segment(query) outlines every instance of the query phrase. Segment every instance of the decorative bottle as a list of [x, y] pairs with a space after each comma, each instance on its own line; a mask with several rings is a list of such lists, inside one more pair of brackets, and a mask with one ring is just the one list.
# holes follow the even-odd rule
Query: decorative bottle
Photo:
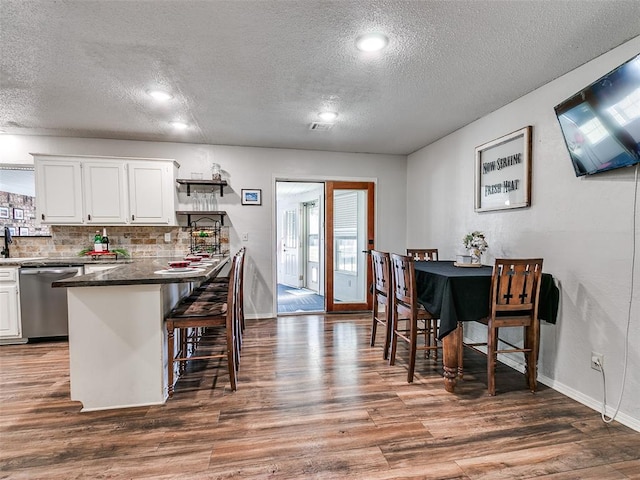
[[103, 250], [102, 241], [102, 237], [98, 229], [94, 237], [94, 252], [102, 252]]
[[106, 228], [103, 228], [103, 232], [101, 240], [102, 246], [102, 251], [104, 252], [108, 252], [109, 250], [109, 239], [107, 235]]

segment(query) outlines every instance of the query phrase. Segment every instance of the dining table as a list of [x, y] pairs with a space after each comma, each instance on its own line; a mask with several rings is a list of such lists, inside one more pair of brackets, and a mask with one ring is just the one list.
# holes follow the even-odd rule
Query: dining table
[[[458, 352], [461, 330], [458, 326], [458, 322], [477, 321], [487, 317], [490, 312], [490, 292], [493, 267], [484, 265], [477, 266], [459, 265], [452, 261], [415, 261], [417, 301], [436, 318], [440, 319], [438, 338], [442, 341], [443, 353], [444, 387], [449, 392], [454, 392], [458, 374]], [[559, 301], [559, 290], [551, 274], [543, 272], [541, 282], [538, 313], [539, 319], [552, 324], [556, 324]]]

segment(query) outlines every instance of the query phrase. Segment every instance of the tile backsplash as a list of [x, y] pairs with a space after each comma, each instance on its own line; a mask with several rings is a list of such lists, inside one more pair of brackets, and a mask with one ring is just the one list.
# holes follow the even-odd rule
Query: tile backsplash
[[[32, 257], [36, 256], [53, 257], [64, 257], [75, 256], [83, 249], [92, 247], [95, 233], [98, 229], [102, 233], [103, 228], [106, 228], [110, 243], [110, 248], [124, 248], [134, 257], [163, 256], [180, 256], [189, 252], [191, 243], [191, 230], [185, 227], [135, 226], [50, 226], [51, 237], [14, 237], [10, 249], [12, 257]], [[221, 227], [220, 238], [221, 249], [223, 253], [229, 253], [229, 227]], [[171, 238], [170, 242], [165, 242], [165, 233], [170, 233]]]

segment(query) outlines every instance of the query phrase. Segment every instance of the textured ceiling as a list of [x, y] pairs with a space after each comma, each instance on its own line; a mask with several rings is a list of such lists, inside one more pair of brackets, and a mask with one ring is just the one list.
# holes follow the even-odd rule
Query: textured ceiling
[[[162, 141], [397, 154], [409, 154], [529, 92], [640, 34], [640, 0], [365, 1], [277, 0], [250, 1], [184, 0], [119, 1], [103, 0], [0, 0], [0, 129], [8, 133]], [[389, 48], [378, 54], [359, 53], [354, 43], [356, 36], [369, 31], [385, 32], [390, 38]], [[330, 132], [313, 132], [308, 128], [323, 108], [338, 111], [339, 116]], [[151, 87], [164, 87], [175, 95], [167, 104], [157, 104], [144, 93]], [[192, 126], [184, 132], [174, 132], [167, 122], [181, 118]]]

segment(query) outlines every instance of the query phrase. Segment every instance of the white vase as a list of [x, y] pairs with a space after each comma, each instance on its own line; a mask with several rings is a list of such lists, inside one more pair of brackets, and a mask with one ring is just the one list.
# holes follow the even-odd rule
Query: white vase
[[471, 263], [474, 264], [480, 264], [481, 262], [481, 257], [482, 253], [479, 249], [475, 248], [473, 248], [469, 250], [471, 257]]

